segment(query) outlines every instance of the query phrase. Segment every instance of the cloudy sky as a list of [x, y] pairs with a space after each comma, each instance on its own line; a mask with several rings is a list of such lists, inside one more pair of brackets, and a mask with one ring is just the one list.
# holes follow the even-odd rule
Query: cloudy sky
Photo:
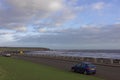
[[120, 49], [120, 0], [0, 0], [0, 46], [15, 47], [45, 47], [55, 49]]

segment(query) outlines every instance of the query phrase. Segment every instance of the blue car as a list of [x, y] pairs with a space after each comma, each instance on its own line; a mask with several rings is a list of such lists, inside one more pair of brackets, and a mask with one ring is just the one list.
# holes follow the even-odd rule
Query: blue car
[[89, 62], [81, 62], [81, 63], [74, 65], [71, 69], [72, 71], [77, 72], [83, 74], [96, 74], [96, 66]]

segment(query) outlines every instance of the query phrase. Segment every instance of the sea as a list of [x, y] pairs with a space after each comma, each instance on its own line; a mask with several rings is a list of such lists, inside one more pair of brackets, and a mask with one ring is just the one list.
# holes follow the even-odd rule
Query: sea
[[49, 51], [33, 51], [26, 53], [28, 54], [32, 54], [37, 55], [41, 54], [50, 55], [63, 56], [68, 56], [81, 57], [86, 57], [99, 58], [107, 58], [116, 59], [120, 59], [120, 50], [51, 50]]

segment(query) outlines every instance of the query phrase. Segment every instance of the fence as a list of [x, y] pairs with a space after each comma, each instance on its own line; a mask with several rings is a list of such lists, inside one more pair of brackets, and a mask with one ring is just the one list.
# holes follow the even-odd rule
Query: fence
[[81, 57], [67, 56], [60, 56], [56, 55], [44, 54], [25, 54], [21, 56], [29, 56], [42, 58], [46, 58], [55, 59], [68, 61], [81, 62], [83, 61], [90, 62], [97, 64], [104, 65], [115, 66], [119, 66], [120, 68], [120, 59], [115, 59], [101, 58], [95, 58], [85, 57]]

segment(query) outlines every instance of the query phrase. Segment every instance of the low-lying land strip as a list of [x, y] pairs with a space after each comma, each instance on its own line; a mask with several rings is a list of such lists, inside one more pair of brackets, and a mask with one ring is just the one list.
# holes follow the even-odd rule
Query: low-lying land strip
[[22, 60], [14, 59], [10, 57], [4, 57], [0, 56], [0, 80], [102, 80], [96, 77], [83, 75], [77, 74], [70, 72], [62, 70], [55, 68], [49, 67], [51, 66], [46, 66], [42, 64], [37, 64], [30, 62]]

